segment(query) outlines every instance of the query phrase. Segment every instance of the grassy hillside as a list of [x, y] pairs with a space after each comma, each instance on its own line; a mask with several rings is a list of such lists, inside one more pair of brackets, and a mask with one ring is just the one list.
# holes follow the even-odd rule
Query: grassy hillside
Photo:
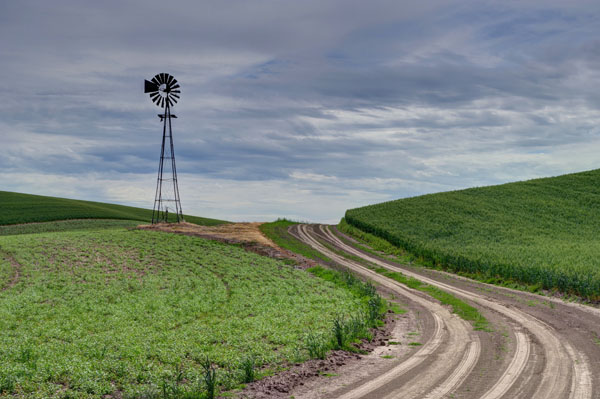
[[349, 224], [385, 239], [415, 255], [454, 271], [476, 274], [483, 278], [513, 280], [546, 289], [557, 289], [563, 292], [576, 294], [594, 300], [600, 299], [600, 170], [585, 172], [515, 183], [414, 197], [348, 210], [345, 217]]
[[355, 331], [348, 339], [364, 336], [380, 315], [382, 303], [372, 286], [332, 271], [313, 270], [319, 278], [278, 261], [247, 252], [239, 247], [187, 236], [161, 233], [100, 225], [98, 230], [91, 230], [94, 222], [74, 225], [54, 224], [53, 228], [65, 231], [0, 235], [0, 397], [35, 398], [208, 398], [207, 369], [216, 369], [217, 385], [227, 389], [276, 369], [289, 362], [298, 362], [310, 357], [322, 357], [334, 344], [333, 326], [338, 317], [347, 317], [348, 324], [342, 324], [344, 334]]
[[[113, 204], [34, 195], [0, 191], [0, 225], [5, 225], [22, 223], [41, 222], [71, 219], [86, 219], [90, 218], [135, 220], [151, 222], [152, 210]], [[213, 219], [184, 215], [185, 220], [189, 222], [204, 225], [213, 225], [225, 223], [224, 221]]]

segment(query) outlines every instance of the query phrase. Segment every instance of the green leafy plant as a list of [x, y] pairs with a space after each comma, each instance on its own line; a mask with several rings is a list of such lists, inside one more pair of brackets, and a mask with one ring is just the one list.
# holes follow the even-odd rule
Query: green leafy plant
[[241, 368], [243, 372], [243, 383], [249, 383], [255, 381], [255, 374], [256, 360], [254, 356], [246, 356], [240, 363]]
[[322, 334], [318, 334], [313, 332], [309, 332], [305, 338], [306, 351], [307, 349], [310, 358], [323, 359], [326, 357], [330, 347], [328, 346], [327, 341]]
[[335, 349], [342, 349], [345, 345], [347, 329], [346, 324], [344, 319], [341, 315], [337, 315], [334, 319], [333, 324], [333, 333], [334, 339], [333, 341]]
[[214, 366], [208, 357], [206, 357], [202, 364], [203, 369], [204, 373], [204, 382], [207, 395], [207, 399], [214, 399], [217, 382], [216, 370]]
[[15, 378], [10, 375], [0, 375], [0, 394], [11, 394], [14, 392], [15, 386]]

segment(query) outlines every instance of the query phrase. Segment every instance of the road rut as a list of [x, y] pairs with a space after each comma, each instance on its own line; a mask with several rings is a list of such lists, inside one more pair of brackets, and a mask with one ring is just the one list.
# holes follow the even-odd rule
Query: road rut
[[[318, 242], [315, 238], [311, 237], [305, 226], [301, 226], [295, 233], [303, 240], [335, 261], [370, 278], [374, 281], [415, 302], [427, 309], [433, 315], [435, 322], [435, 331], [432, 337], [412, 356], [387, 372], [351, 390], [336, 397], [343, 399], [352, 399], [365, 397], [372, 395], [371, 397], [389, 397], [389, 392], [384, 396], [380, 396], [382, 386], [387, 391], [386, 386], [393, 385], [392, 394], [394, 398], [400, 392], [404, 395], [419, 395], [429, 392], [429, 398], [441, 398], [462, 382], [470, 372], [478, 359], [480, 346], [478, 337], [472, 334], [470, 325], [449, 312], [445, 307], [424, 297], [418, 292], [377, 274], [357, 263], [349, 261], [329, 250]], [[395, 386], [394, 382], [401, 376], [420, 364], [430, 356], [437, 353], [442, 361], [431, 364], [421, 375], [428, 375], [423, 381], [412, 380], [400, 386]], [[440, 376], [449, 375], [447, 379], [440, 382]]]
[[[571, 344], [569, 337], [538, 317], [547, 315], [538, 308], [528, 312], [515, 305], [503, 303], [502, 295], [509, 295], [489, 289], [489, 296], [484, 289], [472, 289], [457, 279], [458, 283], [439, 274], [428, 276], [401, 265], [384, 260], [355, 248], [343, 241], [327, 226], [315, 226], [301, 225], [290, 230], [294, 235], [340, 264], [389, 287], [392, 281], [370, 270], [360, 263], [352, 261], [327, 248], [323, 241], [349, 254], [359, 257], [371, 263], [415, 278], [465, 299], [481, 309], [498, 314], [510, 321], [515, 344], [511, 359], [504, 370], [499, 370], [494, 381], [485, 392], [465, 396], [488, 399], [522, 397], [538, 399], [590, 399], [599, 395], [594, 390], [595, 373], [586, 353], [597, 359], [599, 355], [598, 350], [584, 339], [592, 333], [584, 331], [575, 335]], [[468, 381], [474, 372], [474, 361], [477, 342], [472, 331], [467, 330], [468, 339], [458, 349], [460, 361], [449, 368], [431, 366], [422, 372], [416, 382], [393, 383], [398, 376], [390, 371], [365, 383], [339, 398], [382, 397], [425, 398], [429, 399], [446, 397]], [[577, 321], [580, 325], [586, 322], [583, 312], [592, 317], [598, 317], [598, 310], [581, 309], [573, 306], [570, 313], [577, 312]], [[443, 353], [449, 341], [445, 340], [426, 356], [433, 356]], [[387, 384], [392, 384], [385, 396], [367, 396]], [[396, 283], [394, 289], [406, 296], [406, 287]], [[534, 344], [540, 348], [540, 356], [532, 356]], [[411, 364], [411, 356], [395, 368], [401, 370], [404, 363]], [[458, 327], [451, 327], [455, 334], [465, 336]], [[427, 301], [414, 291], [408, 293]], [[542, 372], [533, 372], [537, 366]], [[429, 308], [432, 313], [436, 315], [434, 308]], [[529, 314], [537, 312], [541, 315]]]

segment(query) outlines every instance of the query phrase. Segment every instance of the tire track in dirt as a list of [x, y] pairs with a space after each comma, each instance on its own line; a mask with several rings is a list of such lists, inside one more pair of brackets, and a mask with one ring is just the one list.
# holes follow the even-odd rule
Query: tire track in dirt
[[11, 255], [7, 253], [0, 250], [0, 254], [4, 259], [10, 263], [14, 271], [14, 273], [10, 281], [5, 286], [0, 289], [0, 291], [4, 291], [10, 289], [15, 286], [20, 279], [21, 271], [22, 267], [20, 263]]
[[447, 380], [428, 394], [424, 399], [431, 399], [440, 398], [454, 390], [457, 387], [466, 379], [462, 376], [468, 376], [472, 371], [480, 354], [481, 347], [479, 341], [474, 341], [470, 343], [469, 348], [455, 372], [450, 375]]
[[516, 343], [516, 350], [509, 366], [505, 370], [501, 377], [492, 388], [483, 395], [480, 399], [494, 399], [503, 397], [510, 388], [519, 377], [524, 370], [529, 357], [530, 349], [529, 339], [526, 334], [518, 331], [515, 334], [517, 342]]
[[[512, 309], [485, 297], [426, 277], [368, 255], [346, 244], [333, 234], [328, 227], [319, 226], [319, 228], [333, 244], [342, 250], [385, 268], [401, 273], [460, 296], [489, 309], [496, 311], [515, 321], [533, 334], [544, 348], [545, 365], [541, 380], [532, 398], [546, 399], [550, 398], [591, 399], [592, 395], [592, 382], [590, 366], [585, 355], [575, 349], [567, 340], [560, 336], [548, 325], [535, 317], [517, 309]], [[502, 397], [516, 381], [520, 373], [518, 369], [525, 366], [516, 362], [509, 373], [505, 373], [498, 382], [484, 397], [489, 399]], [[523, 359], [527, 357], [517, 350], [514, 360], [518, 355]]]
[[[503, 397], [515, 384], [521, 376], [526, 367], [531, 349], [530, 341], [525, 334], [515, 330], [516, 344], [515, 351], [510, 363], [502, 375], [490, 390], [488, 390], [482, 397], [486, 399], [498, 399]], [[370, 262], [386, 268], [388, 265], [382, 262], [377, 259], [368, 257], [363, 253], [354, 249], [343, 242], [331, 232], [329, 228], [322, 226], [317, 227], [321, 233], [323, 238], [328, 240], [332, 244], [353, 255], [361, 257]], [[415, 274], [410, 276], [425, 282], [430, 283]], [[406, 275], [410, 275], [401, 270], [395, 270], [403, 272]], [[431, 284], [435, 286], [440, 286], [437, 284]]]
[[[379, 397], [387, 397], [390, 391], [396, 396], [396, 388], [401, 389], [403, 397], [412, 392], [417, 396], [437, 387], [431, 399], [443, 397], [461, 384], [471, 371], [479, 358], [480, 350], [479, 338], [471, 332], [471, 326], [463, 320], [454, 315], [450, 314], [448, 310], [436, 302], [426, 299], [418, 292], [377, 274], [357, 263], [348, 260], [329, 250], [310, 235], [306, 226], [302, 225], [292, 231], [298, 238], [325, 254], [336, 262], [362, 274], [393, 291], [417, 303], [430, 311], [435, 321], [435, 331], [433, 335], [416, 353], [387, 372], [339, 396], [340, 399], [350, 399], [361, 398], [367, 395], [375, 395]], [[434, 353], [438, 354], [439, 361], [432, 362], [423, 370], [429, 377], [420, 381], [411, 380], [401, 385], [393, 384], [399, 377], [421, 364]], [[440, 383], [440, 376], [450, 375], [447, 379]]]

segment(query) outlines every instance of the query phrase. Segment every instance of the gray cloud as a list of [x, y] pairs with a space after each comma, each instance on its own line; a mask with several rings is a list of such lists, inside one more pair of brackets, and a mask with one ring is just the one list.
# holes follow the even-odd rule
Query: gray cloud
[[564, 2], [532, 1], [508, 2], [412, 2], [382, 1], [285, 2], [267, 1], [202, 2], [184, 1], [165, 3], [150, 1], [88, 3], [62, 1], [18, 1], [0, 6], [0, 63], [5, 78], [0, 89], [0, 165], [3, 171], [0, 189], [61, 195], [56, 183], [62, 181], [65, 196], [150, 206], [160, 141], [159, 111], [142, 92], [142, 80], [167, 70], [182, 82], [182, 100], [173, 111], [180, 117], [173, 123], [179, 172], [193, 183], [181, 189], [186, 211], [220, 218], [253, 219], [283, 216], [333, 221], [347, 208], [399, 197], [595, 168], [599, 142], [600, 74], [599, 3], [590, 1]]

